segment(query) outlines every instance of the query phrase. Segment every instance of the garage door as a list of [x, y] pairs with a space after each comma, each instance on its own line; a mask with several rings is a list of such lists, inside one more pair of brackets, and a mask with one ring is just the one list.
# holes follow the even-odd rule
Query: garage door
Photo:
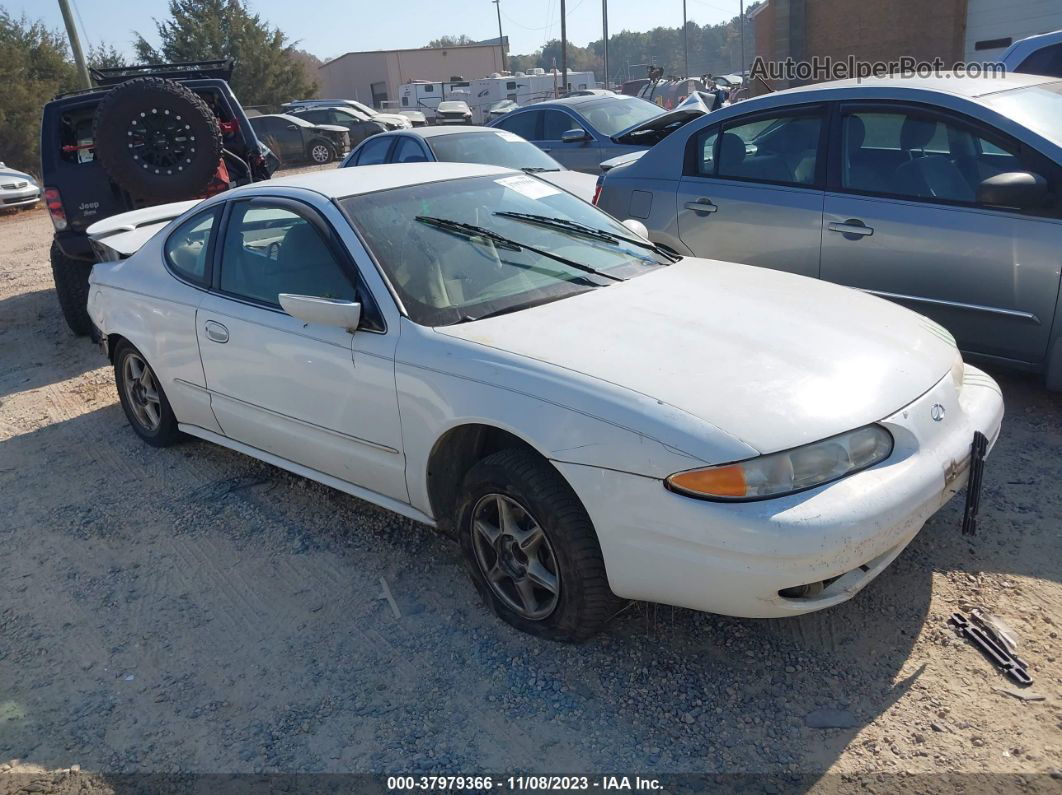
[[968, 0], [965, 45], [965, 58], [969, 61], [997, 61], [1012, 43], [1028, 36], [1062, 29], [1062, 3], [1058, 0], [1015, 0], [1005, 3], [994, 0]]

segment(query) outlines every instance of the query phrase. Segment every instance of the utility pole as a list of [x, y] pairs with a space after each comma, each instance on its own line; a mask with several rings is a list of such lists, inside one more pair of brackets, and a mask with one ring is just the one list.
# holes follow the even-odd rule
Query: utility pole
[[496, 5], [499, 37], [499, 46], [501, 47], [502, 57], [502, 72], [508, 72], [504, 38], [502, 30], [502, 24], [500, 10], [500, 0], [491, 0], [492, 3]]
[[567, 47], [566, 24], [566, 4], [565, 0], [560, 0], [561, 32], [561, 43], [562, 47], [561, 60], [562, 77], [561, 90], [562, 94], [566, 96], [567, 94], [568, 70], [567, 65]]
[[689, 78], [688, 57], [688, 42], [687, 19], [687, 7], [686, 0], [683, 0], [683, 37], [684, 59], [684, 70], [683, 75], [685, 78]]
[[[743, 0], [740, 0], [740, 13], [739, 17], [740, 31], [740, 43], [741, 55], [740, 74], [742, 81], [742, 88], [747, 88], [746, 84], [745, 63], [745, 25], [744, 4]], [[746, 89], [746, 95], [748, 93]]]
[[72, 14], [67, 0], [59, 0], [59, 4], [70, 42], [75, 63], [84, 88], [92, 88], [92, 84], [81, 47], [79, 38]]
[[608, 90], [609, 86], [608, 48], [609, 43], [607, 5], [607, 0], [602, 0], [603, 37], [603, 43], [604, 47], [603, 52], [604, 88]]

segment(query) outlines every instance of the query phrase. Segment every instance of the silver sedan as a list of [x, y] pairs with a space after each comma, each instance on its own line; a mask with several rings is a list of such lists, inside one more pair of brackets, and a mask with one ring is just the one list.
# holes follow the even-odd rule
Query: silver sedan
[[971, 78], [946, 73], [937, 77], [838, 81], [782, 91], [738, 103], [692, 122], [648, 151], [615, 164], [601, 176], [599, 206], [616, 217], [642, 219], [654, 240], [682, 253], [790, 271], [858, 288], [909, 306], [947, 327], [967, 354], [1046, 374], [1049, 387], [1062, 390], [1062, 303], [1059, 298], [1062, 239], [1062, 80], [1029, 75]]
[[4, 163], [0, 161], [0, 209], [12, 209], [33, 206], [40, 200], [41, 190], [31, 175], [6, 167]]

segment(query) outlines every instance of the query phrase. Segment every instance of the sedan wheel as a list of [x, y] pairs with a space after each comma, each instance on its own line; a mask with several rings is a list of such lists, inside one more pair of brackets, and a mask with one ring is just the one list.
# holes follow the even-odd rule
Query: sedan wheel
[[474, 507], [472, 523], [477, 563], [494, 593], [519, 615], [530, 620], [538, 620], [548, 617], [556, 607], [560, 591], [560, 581], [555, 554], [541, 526], [521, 505], [511, 498], [501, 494], [487, 494]]
[[167, 446], [180, 438], [177, 421], [156, 375], [142, 354], [131, 345], [123, 340], [118, 345], [115, 351], [115, 379], [121, 405], [132, 428], [142, 439], [154, 446]]
[[554, 466], [531, 450], [512, 448], [493, 453], [472, 466], [465, 478], [456, 523], [471, 575], [483, 599], [502, 619], [524, 632], [559, 641], [581, 641], [595, 634], [624, 604], [609, 588], [600, 546], [592, 523], [575, 492]]

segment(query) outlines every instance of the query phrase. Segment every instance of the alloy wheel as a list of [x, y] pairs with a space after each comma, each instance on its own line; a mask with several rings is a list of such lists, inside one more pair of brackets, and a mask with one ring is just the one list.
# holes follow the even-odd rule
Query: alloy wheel
[[523, 617], [532, 620], [546, 619], [558, 605], [561, 584], [556, 556], [544, 530], [525, 508], [508, 496], [492, 493], [481, 497], [472, 511], [471, 531], [476, 560], [493, 592], [509, 607]]
[[161, 402], [156, 380], [153, 371], [137, 353], [131, 353], [126, 356], [123, 366], [123, 387], [127, 401], [136, 419], [143, 429], [152, 433], [159, 428], [162, 416]]
[[316, 144], [311, 151], [311, 155], [313, 160], [318, 163], [327, 163], [331, 158], [331, 154], [328, 148], [322, 144]]

